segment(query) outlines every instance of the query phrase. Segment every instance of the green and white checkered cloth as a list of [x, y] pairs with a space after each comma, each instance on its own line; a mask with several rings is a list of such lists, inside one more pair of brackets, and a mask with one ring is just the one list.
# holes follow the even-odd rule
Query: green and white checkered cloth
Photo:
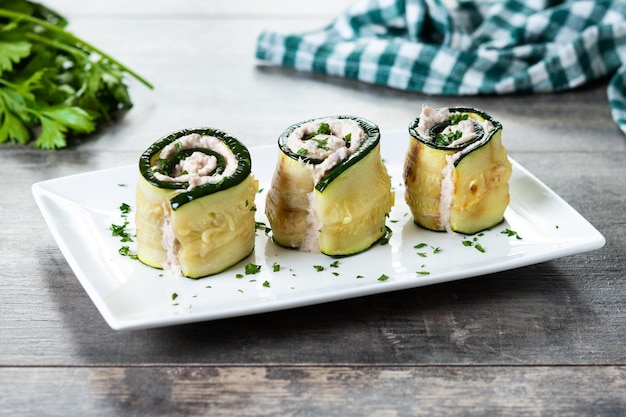
[[610, 75], [608, 94], [612, 117], [626, 134], [626, 1], [585, 0], [360, 0], [322, 30], [299, 34], [288, 34], [270, 30], [260, 33], [257, 45], [257, 58], [279, 65], [359, 80], [364, 82], [433, 95], [455, 95], [504, 94], [518, 92], [554, 92], [573, 88], [595, 79]]

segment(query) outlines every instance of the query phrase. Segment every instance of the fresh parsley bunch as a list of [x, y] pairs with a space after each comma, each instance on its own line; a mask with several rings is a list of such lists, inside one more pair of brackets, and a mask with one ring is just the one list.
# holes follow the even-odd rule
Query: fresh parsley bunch
[[26, 144], [35, 138], [35, 146], [44, 149], [62, 148], [66, 146], [66, 137], [94, 131], [99, 123], [109, 120], [114, 112], [133, 107], [124, 78], [128, 73], [151, 89], [151, 84], [134, 72], [100, 50], [65, 30], [68, 21], [58, 13], [40, 4], [25, 0], [0, 0], [0, 143], [9, 142]]

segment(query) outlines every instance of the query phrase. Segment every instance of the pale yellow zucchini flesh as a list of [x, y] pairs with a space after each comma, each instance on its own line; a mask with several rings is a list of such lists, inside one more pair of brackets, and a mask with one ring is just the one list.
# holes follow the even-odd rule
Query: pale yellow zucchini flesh
[[236, 172], [217, 183], [204, 185], [188, 190], [188, 183], [174, 184], [156, 179], [152, 171], [164, 147], [190, 131], [171, 135], [155, 143], [143, 155], [136, 192], [137, 255], [140, 261], [148, 265], [191, 278], [198, 278], [218, 273], [239, 262], [253, 251], [255, 240], [255, 198], [258, 188], [258, 182], [251, 173], [250, 155], [242, 144], [222, 132], [210, 129], [201, 131], [202, 134], [211, 135], [224, 141], [238, 165]]
[[512, 167], [502, 142], [502, 125], [488, 115], [475, 109], [461, 108], [450, 108], [450, 114], [457, 113], [467, 114], [469, 120], [481, 124], [488, 120], [490, 128], [483, 131], [478, 129], [479, 134], [475, 140], [456, 147], [448, 147], [434, 144], [434, 137], [426, 137], [417, 132], [418, 118], [409, 126], [409, 145], [404, 164], [405, 199], [411, 211], [415, 223], [427, 229], [438, 231], [451, 231], [468, 234], [473, 234], [492, 227], [501, 222], [510, 199], [508, 182], [512, 172]]
[[[366, 250], [387, 233], [385, 221], [394, 203], [394, 195], [387, 170], [381, 159], [378, 128], [370, 122], [356, 118], [363, 126], [367, 136], [360, 148], [349, 158], [341, 162], [316, 182], [313, 172], [315, 163], [289, 151], [285, 146], [279, 146], [278, 160], [266, 201], [266, 213], [271, 227], [273, 240], [279, 245], [309, 252], [319, 252], [332, 256], [352, 255]], [[287, 134], [295, 125], [285, 131], [278, 141], [285, 140]]]

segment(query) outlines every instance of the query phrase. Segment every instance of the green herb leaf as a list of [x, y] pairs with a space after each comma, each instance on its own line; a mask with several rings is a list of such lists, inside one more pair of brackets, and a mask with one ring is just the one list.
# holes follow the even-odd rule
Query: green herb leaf
[[508, 236], [509, 237], [514, 237], [519, 240], [523, 239], [522, 238], [517, 232], [507, 228], [499, 233], [504, 234]]
[[250, 263], [245, 266], [245, 274], [247, 275], [259, 273], [261, 269], [261, 265], [257, 265], [252, 263]]
[[1, 28], [0, 34], [0, 143], [9, 142], [25, 144], [35, 138], [35, 147], [47, 149], [66, 147], [68, 137], [78, 137], [82, 134], [93, 132], [101, 123], [111, 119], [113, 113], [130, 108], [132, 104], [124, 78], [129, 74], [151, 89], [150, 83], [106, 53], [66, 30], [67, 20], [55, 11], [40, 4], [25, 0], [4, 1], [0, 9]]
[[450, 125], [455, 125], [459, 123], [460, 121], [467, 120], [469, 117], [468, 113], [456, 112], [452, 112], [454, 113], [450, 113], [448, 117], [450, 122]]
[[316, 143], [318, 148], [321, 149], [325, 150], [329, 150], [328, 145], [328, 139], [317, 139], [313, 138], [310, 140], [312, 140]]
[[462, 133], [460, 130], [456, 130], [448, 133], [439, 133], [436, 135], [434, 143], [439, 146], [446, 146], [450, 145], [453, 141], [460, 139], [462, 137]]
[[126, 203], [122, 203], [119, 208], [123, 216], [127, 216], [130, 212], [131, 211], [131, 207], [130, 205]]
[[331, 134], [331, 132], [330, 127], [328, 123], [322, 122], [319, 127], [317, 133], [318, 134], [322, 134], [327, 135]]
[[125, 245], [119, 248], [118, 252], [120, 255], [129, 257], [130, 259], [137, 260], [138, 258], [138, 256], [137, 255], [132, 253], [130, 249], [130, 247]]

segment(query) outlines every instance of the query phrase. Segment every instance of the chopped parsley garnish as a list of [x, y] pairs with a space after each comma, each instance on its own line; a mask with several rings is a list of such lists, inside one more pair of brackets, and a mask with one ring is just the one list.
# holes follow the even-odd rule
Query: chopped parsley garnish
[[313, 138], [312, 140], [316, 143], [318, 148], [325, 150], [329, 150], [328, 145], [328, 139], [317, 139]]
[[350, 147], [351, 141], [351, 133], [348, 133], [344, 138], [345, 144], [346, 142], [346, 147]]
[[450, 113], [448, 117], [450, 122], [450, 125], [455, 125], [459, 123], [461, 121], [466, 120], [470, 117], [467, 113], [457, 112], [454, 113]]
[[389, 278], [390, 277], [385, 274], [382, 274], [378, 279], [378, 281], [387, 281]]
[[129, 247], [130, 246], [122, 246], [118, 251], [120, 255], [124, 256], [128, 256], [130, 259], [137, 260], [138, 258], [138, 256], [137, 255], [132, 253]]
[[277, 272], [280, 271], [281, 267], [278, 263], [274, 262], [272, 266], [273, 272]]
[[131, 206], [130, 205], [126, 203], [122, 203], [119, 208], [121, 212], [123, 215], [127, 215], [129, 214], [131, 210]]
[[508, 236], [509, 237], [514, 237], [518, 240], [521, 240], [522, 238], [517, 232], [507, 228], [506, 230], [501, 231], [501, 234], [504, 234]]
[[267, 235], [270, 231], [271, 233], [271, 228], [266, 225], [265, 223], [256, 221], [255, 224], [255, 229], [257, 230], [261, 230], [265, 232]]
[[247, 275], [259, 273], [261, 269], [261, 265], [257, 265], [252, 263], [250, 263], [245, 266], [245, 274]]
[[116, 236], [121, 238], [121, 242], [133, 242], [132, 236], [131, 235], [126, 229], [126, 228], [129, 223], [126, 221], [121, 225], [112, 224], [109, 228], [112, 234], [112, 236]]
[[[127, 242], [133, 242], [132, 234], [128, 232], [127, 227], [129, 225], [128, 216], [131, 211], [131, 206], [126, 203], [122, 203], [119, 207], [120, 213], [120, 217], [124, 220], [121, 225], [115, 224], [111, 224], [108, 229], [114, 237], [119, 237], [122, 243]], [[137, 254], [132, 253], [129, 246], [124, 246], [120, 247], [118, 251], [120, 255], [129, 257], [130, 259], [137, 260], [138, 258]]]
[[171, 298], [172, 300], [176, 300], [178, 297], [178, 295], [175, 291], [173, 294], [172, 292]]
[[317, 272], [321, 272], [322, 271], [325, 269], [324, 266], [318, 265], [314, 265], [314, 270], [315, 268]]
[[332, 133], [330, 129], [330, 127], [328, 123], [322, 122], [319, 126], [317, 131], [313, 133], [311, 133], [302, 138], [304, 139], [302, 140], [309, 140], [314, 138], [318, 135], [329, 135]]
[[[474, 236], [472, 240], [465, 238], [462, 240], [462, 244], [467, 247], [473, 247], [477, 250], [482, 253], [486, 252], [485, 251], [484, 247], [478, 242], [478, 237]], [[483, 236], [484, 234], [482, 233], [477, 236]]]
[[336, 260], [330, 264], [330, 267], [334, 268], [338, 268], [339, 266], [339, 260]]
[[462, 137], [462, 133], [460, 130], [456, 130], [448, 133], [438, 133], [436, 136], [434, 141], [435, 145], [440, 146], [446, 146], [450, 145], [453, 141], [460, 139]]
[[329, 124], [325, 122], [321, 122], [317, 132], [317, 134], [324, 134], [328, 135], [332, 133], [331, 132]]
[[238, 272], [235, 276], [236, 279], [241, 279], [243, 278], [243, 274], [239, 273]]
[[300, 148], [297, 152], [298, 155], [306, 155], [308, 151], [307, 150], [306, 148]]
[[420, 243], [416, 245], [412, 248], [416, 249], [420, 249], [425, 247], [428, 245], [425, 243]]
[[270, 282], [266, 280], [267, 281], [264, 281], [262, 285], [264, 286], [262, 287], [266, 287], [269, 288], [270, 286]]

